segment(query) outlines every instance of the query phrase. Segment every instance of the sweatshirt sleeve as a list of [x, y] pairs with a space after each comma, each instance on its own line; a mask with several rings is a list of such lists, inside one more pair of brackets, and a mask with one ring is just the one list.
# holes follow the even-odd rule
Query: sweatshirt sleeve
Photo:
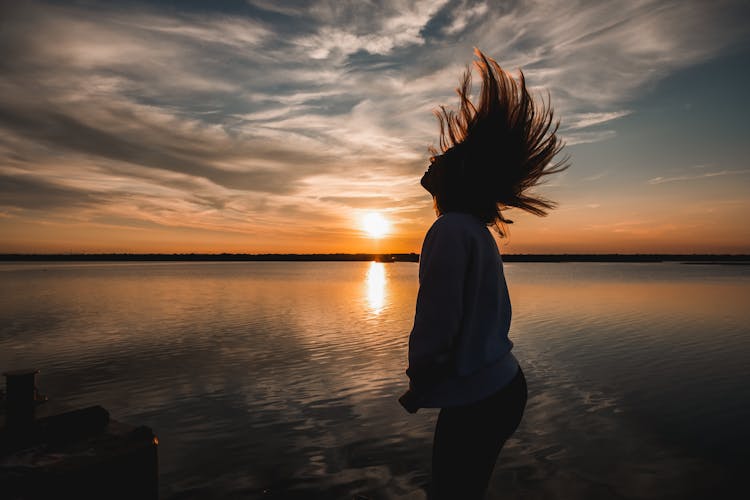
[[419, 279], [420, 285], [417, 300], [414, 324], [409, 339], [409, 367], [407, 371], [412, 387], [415, 391], [425, 390], [455, 370], [453, 347], [456, 338], [460, 330], [463, 306], [464, 283], [468, 261], [470, 243], [461, 226], [452, 221], [440, 218], [426, 234], [420, 259]]

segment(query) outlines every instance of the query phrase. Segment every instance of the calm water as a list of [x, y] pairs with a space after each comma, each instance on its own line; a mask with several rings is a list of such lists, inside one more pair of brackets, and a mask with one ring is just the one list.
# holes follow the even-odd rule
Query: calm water
[[[53, 400], [71, 406], [102, 404], [116, 420], [151, 426], [160, 437], [161, 498], [353, 498], [357, 493], [372, 498], [424, 498], [435, 410], [409, 415], [395, 401], [404, 389], [406, 350], [417, 288], [416, 263], [255, 263], [0, 263], [0, 370], [30, 367], [41, 368], [37, 386]], [[522, 425], [504, 449], [492, 480], [489, 498], [694, 498], [722, 496], [739, 476], [750, 446], [750, 266], [662, 264], [515, 264], [505, 265], [515, 312], [510, 335], [529, 382], [530, 399]]]

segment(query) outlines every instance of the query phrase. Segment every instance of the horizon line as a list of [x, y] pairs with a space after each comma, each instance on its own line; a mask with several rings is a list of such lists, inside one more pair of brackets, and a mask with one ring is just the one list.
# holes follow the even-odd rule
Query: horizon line
[[[125, 253], [0, 253], [0, 261], [187, 261], [367, 261], [390, 262], [419, 262], [420, 254], [414, 252], [406, 253], [390, 253], [386, 252], [370, 253], [249, 253]], [[682, 254], [650, 253], [551, 253], [547, 254], [527, 253], [501, 254], [504, 262], [657, 262], [672, 261], [695, 262], [750, 262], [750, 254], [708, 254], [704, 253]]]

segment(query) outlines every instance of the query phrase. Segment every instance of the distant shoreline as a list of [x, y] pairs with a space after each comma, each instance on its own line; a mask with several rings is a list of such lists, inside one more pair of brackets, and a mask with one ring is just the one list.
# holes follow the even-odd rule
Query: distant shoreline
[[[321, 254], [201, 254], [197, 253], [179, 254], [147, 254], [107, 253], [105, 254], [0, 254], [0, 261], [48, 262], [53, 261], [73, 262], [130, 261], [316, 261], [368, 261], [391, 262], [419, 262], [419, 253], [395, 253], [375, 254], [367, 253], [347, 254], [343, 253]], [[712, 264], [750, 264], [750, 255], [726, 254], [503, 254], [504, 262], [537, 262], [544, 263], [583, 262], [674, 262]]]

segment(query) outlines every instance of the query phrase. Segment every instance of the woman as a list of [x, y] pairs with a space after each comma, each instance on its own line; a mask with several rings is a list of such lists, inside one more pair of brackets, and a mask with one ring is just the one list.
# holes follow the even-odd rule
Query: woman
[[431, 498], [468, 499], [483, 498], [499, 452], [520, 423], [526, 403], [526, 383], [508, 337], [511, 315], [511, 306], [498, 247], [488, 227], [494, 227], [503, 237], [510, 222], [502, 212], [512, 206], [542, 217], [555, 203], [528, 192], [545, 176], [562, 171], [568, 166], [566, 160], [551, 162], [564, 146], [556, 135], [559, 122], [553, 126], [553, 114], [548, 104], [534, 102], [526, 89], [523, 73], [517, 81], [476, 48], [475, 66], [483, 79], [478, 105], [470, 101], [471, 71], [467, 70], [458, 89], [460, 106], [457, 112], [441, 107], [438, 112], [441, 155], [437, 151], [420, 183], [432, 195], [438, 218], [426, 234], [420, 258], [419, 287], [414, 324], [409, 339], [409, 389], [399, 400], [410, 413], [422, 408], [440, 408], [433, 442]]

